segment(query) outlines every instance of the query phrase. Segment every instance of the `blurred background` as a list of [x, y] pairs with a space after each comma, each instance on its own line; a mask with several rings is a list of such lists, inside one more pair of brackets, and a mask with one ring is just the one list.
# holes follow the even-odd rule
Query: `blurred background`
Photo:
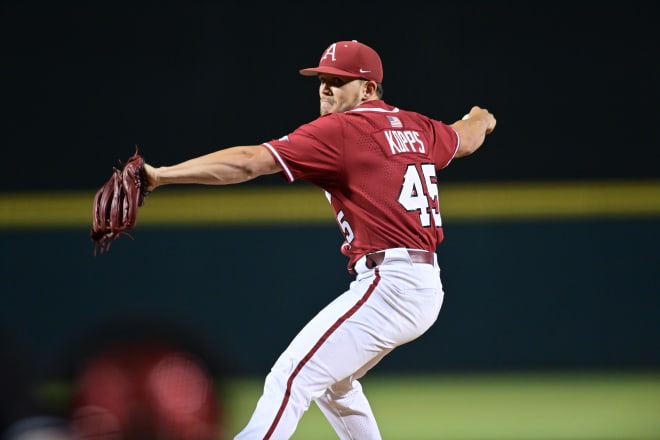
[[[382, 415], [386, 439], [490, 438], [660, 438], [660, 249], [659, 17], [652, 2], [620, 1], [596, 5], [567, 2], [369, 2], [292, 5], [275, 2], [61, 2], [0, 0], [0, 314], [0, 417], [9, 439], [37, 427], [68, 436], [73, 414], [85, 414], [87, 425], [128, 438], [228, 438], [246, 423], [268, 369], [298, 329], [351, 282], [339, 249], [342, 239], [322, 193], [303, 183], [286, 184], [276, 175], [231, 188], [163, 188], [149, 197], [131, 237], [121, 237], [106, 254], [94, 255], [89, 235], [93, 194], [137, 146], [151, 165], [167, 165], [232, 145], [256, 144], [284, 135], [318, 115], [317, 80], [298, 75], [299, 68], [316, 65], [323, 50], [335, 40], [356, 39], [374, 47], [383, 60], [385, 101], [451, 123], [477, 104], [493, 111], [498, 127], [476, 155], [455, 161], [438, 176], [446, 240], [438, 250], [447, 297], [437, 323], [426, 335], [392, 353], [371, 374], [374, 406]], [[335, 438], [313, 408], [300, 426], [299, 438]], [[112, 406], [88, 390], [121, 390], [113, 402], [125, 402], [110, 418], [88, 407]], [[185, 419], [189, 430], [153, 421], [147, 428], [125, 420]], [[169, 401], [186, 417], [161, 409]], [[121, 419], [119, 411], [150, 413]]]

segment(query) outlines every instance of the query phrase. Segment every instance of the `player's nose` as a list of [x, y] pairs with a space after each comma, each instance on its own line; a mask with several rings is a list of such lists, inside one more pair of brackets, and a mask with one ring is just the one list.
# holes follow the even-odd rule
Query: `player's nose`
[[330, 86], [325, 82], [321, 82], [319, 88], [319, 94], [322, 98], [324, 96], [328, 96], [332, 95], [332, 91]]

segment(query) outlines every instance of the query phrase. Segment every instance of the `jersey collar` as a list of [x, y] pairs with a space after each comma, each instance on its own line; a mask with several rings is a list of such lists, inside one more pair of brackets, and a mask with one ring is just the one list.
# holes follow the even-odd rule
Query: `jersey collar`
[[390, 113], [394, 113], [399, 112], [399, 108], [391, 106], [387, 104], [382, 100], [373, 100], [371, 101], [367, 101], [352, 109], [347, 111], [346, 113], [355, 112], [371, 112]]

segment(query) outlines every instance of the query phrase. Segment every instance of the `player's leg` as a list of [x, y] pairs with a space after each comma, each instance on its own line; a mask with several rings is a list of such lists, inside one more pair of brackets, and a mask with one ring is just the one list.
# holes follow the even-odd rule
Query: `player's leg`
[[324, 394], [315, 400], [316, 403], [337, 434], [340, 440], [367, 439], [377, 440], [381, 438], [380, 431], [368, 400], [358, 379], [362, 376], [391, 350], [386, 350], [355, 375], [347, 378], [329, 387]]
[[352, 283], [352, 288], [337, 298], [314, 317], [296, 336], [275, 363], [265, 380], [264, 389], [250, 420], [245, 428], [237, 435], [236, 439], [288, 439], [294, 432], [300, 419], [313, 400], [323, 395], [325, 391], [342, 377], [349, 375], [349, 371], [356, 371], [361, 365], [365, 365], [373, 355], [362, 349], [350, 346], [352, 339], [351, 323], [345, 318], [355, 312], [371, 283]]

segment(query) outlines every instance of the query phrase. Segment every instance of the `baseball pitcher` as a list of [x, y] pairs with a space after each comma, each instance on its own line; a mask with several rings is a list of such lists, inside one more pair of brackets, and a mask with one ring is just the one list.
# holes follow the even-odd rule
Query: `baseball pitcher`
[[246, 427], [237, 435], [236, 439], [287, 439], [292, 436], [299, 421], [312, 402], [316, 403], [341, 439], [381, 439], [379, 428], [359, 379], [395, 348], [419, 337], [436, 321], [443, 301], [443, 289], [435, 250], [444, 238], [438, 192], [438, 173], [454, 159], [473, 154], [495, 128], [496, 120], [489, 111], [474, 105], [462, 119], [450, 124], [391, 105], [383, 100], [383, 69], [380, 57], [374, 49], [357, 41], [338, 41], [323, 51], [318, 66], [300, 70], [301, 75], [318, 76], [320, 117], [299, 127], [285, 136], [256, 145], [226, 148], [170, 166], [154, 167], [145, 163], [147, 192], [167, 184], [200, 184], [217, 185], [236, 184], [264, 175], [280, 173], [286, 181], [305, 180], [323, 190], [333, 209], [337, 224], [344, 238], [341, 250], [347, 258], [347, 270], [356, 276], [346, 289], [304, 326], [276, 361], [266, 378], [263, 392]]

